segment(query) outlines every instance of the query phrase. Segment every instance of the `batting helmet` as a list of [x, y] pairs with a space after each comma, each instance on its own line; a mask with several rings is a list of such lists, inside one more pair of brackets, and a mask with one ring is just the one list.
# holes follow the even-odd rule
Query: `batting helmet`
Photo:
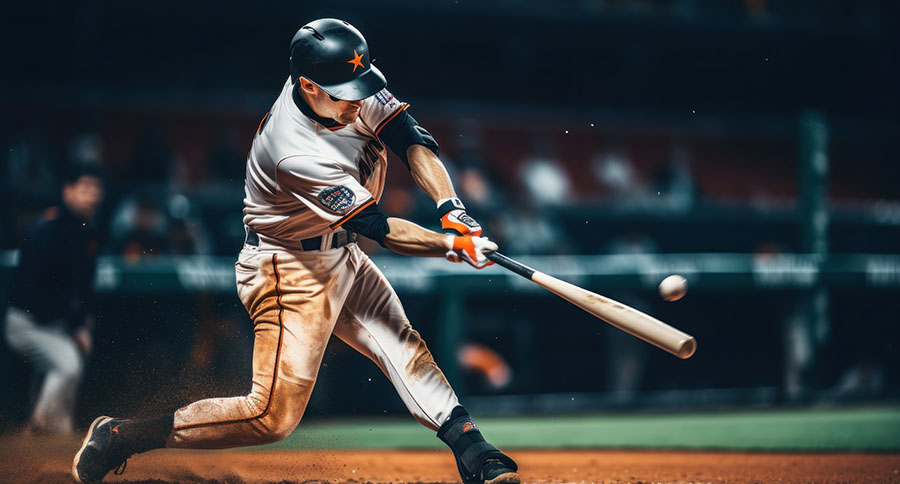
[[366, 40], [360, 32], [346, 21], [328, 18], [313, 21], [301, 27], [292, 39], [290, 65], [292, 82], [296, 83], [300, 76], [305, 77], [335, 98], [351, 101], [359, 100], [372, 96], [386, 86], [386, 79], [379, 69], [372, 65], [370, 53]]

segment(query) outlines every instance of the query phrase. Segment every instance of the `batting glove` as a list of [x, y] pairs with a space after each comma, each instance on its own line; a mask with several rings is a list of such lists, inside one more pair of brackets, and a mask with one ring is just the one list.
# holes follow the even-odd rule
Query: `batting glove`
[[495, 263], [487, 258], [487, 255], [498, 250], [498, 245], [485, 237], [473, 236], [452, 237], [452, 249], [446, 253], [446, 258], [452, 262], [460, 262], [464, 261], [471, 265], [477, 269], [481, 269]]
[[482, 226], [466, 213], [465, 207], [461, 201], [457, 198], [450, 198], [439, 201], [437, 209], [438, 213], [441, 218], [443, 233], [452, 235], [461, 236], [471, 235], [472, 236], [480, 236], [482, 232]]

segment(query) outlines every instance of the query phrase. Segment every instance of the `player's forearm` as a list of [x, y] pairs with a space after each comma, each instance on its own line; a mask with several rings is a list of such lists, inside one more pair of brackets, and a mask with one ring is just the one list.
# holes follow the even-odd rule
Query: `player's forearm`
[[421, 257], [443, 257], [448, 250], [452, 249], [452, 236], [437, 233], [426, 229], [416, 224], [400, 218], [389, 217], [387, 221], [390, 229], [384, 240], [384, 245], [391, 251], [401, 255]]
[[455, 198], [456, 194], [449, 176], [442, 162], [431, 150], [421, 145], [412, 145], [407, 150], [407, 156], [412, 177], [417, 185], [436, 202], [448, 198]]

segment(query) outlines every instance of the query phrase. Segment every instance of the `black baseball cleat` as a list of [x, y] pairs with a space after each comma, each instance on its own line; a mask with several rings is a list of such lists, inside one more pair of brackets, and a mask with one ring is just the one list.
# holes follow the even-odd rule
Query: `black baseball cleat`
[[484, 480], [484, 484], [520, 484], [520, 478], [516, 470], [509, 467], [498, 459], [488, 459], [482, 466], [481, 472]]
[[116, 419], [106, 416], [100, 416], [92, 422], [81, 447], [74, 459], [72, 467], [72, 473], [77, 482], [88, 484], [100, 483], [111, 470], [116, 469], [116, 474], [121, 474], [125, 469], [127, 457], [114, 449], [112, 438], [118, 427], [126, 419]]

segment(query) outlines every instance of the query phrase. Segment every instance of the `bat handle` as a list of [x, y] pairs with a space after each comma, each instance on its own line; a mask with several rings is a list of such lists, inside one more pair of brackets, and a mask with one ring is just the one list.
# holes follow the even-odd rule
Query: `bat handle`
[[498, 252], [493, 252], [486, 255], [488, 259], [505, 268], [525, 278], [530, 280], [535, 272], [535, 269], [531, 268], [512, 259]]

